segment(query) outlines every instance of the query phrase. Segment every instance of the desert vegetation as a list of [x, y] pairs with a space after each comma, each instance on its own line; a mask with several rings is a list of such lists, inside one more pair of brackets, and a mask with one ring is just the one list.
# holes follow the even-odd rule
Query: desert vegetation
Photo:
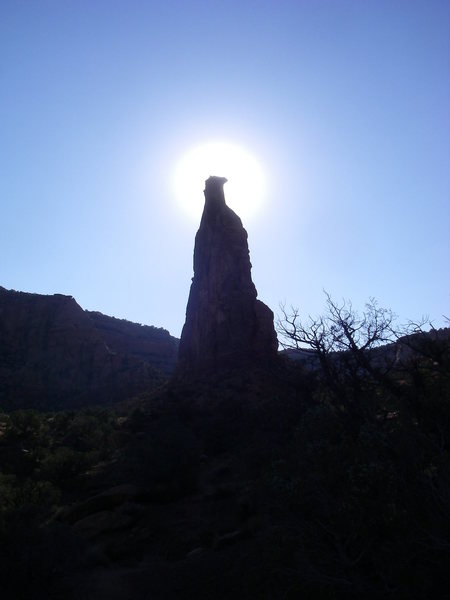
[[155, 598], [413, 598], [438, 598], [449, 580], [450, 540], [450, 348], [448, 330], [424, 332], [419, 326], [398, 330], [392, 314], [371, 301], [360, 316], [347, 304], [336, 304], [329, 296], [325, 315], [304, 323], [297, 311], [286, 311], [278, 327], [286, 345], [313, 348], [316, 362], [284, 360], [271, 372], [225, 372], [214, 380], [187, 385], [173, 383], [114, 408], [44, 413], [28, 410], [0, 414], [0, 575], [3, 598], [33, 598], [110, 597], [103, 575], [123, 588], [134, 597], [144, 597], [150, 588]]

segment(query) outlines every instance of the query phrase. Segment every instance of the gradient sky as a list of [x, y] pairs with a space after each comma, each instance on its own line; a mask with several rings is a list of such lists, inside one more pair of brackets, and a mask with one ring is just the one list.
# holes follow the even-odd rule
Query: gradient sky
[[[246, 223], [254, 277], [260, 298], [277, 313], [280, 300], [299, 307], [304, 315], [322, 313], [325, 288], [335, 299], [349, 298], [358, 309], [373, 295], [382, 306], [392, 308], [403, 321], [429, 315], [439, 327], [450, 312], [450, 75], [450, 2], [434, 0], [181, 1], [95, 0], [2, 0], [0, 4], [0, 196], [1, 202], [0, 285], [12, 289], [47, 294], [72, 294], [83, 308], [169, 329], [173, 335], [180, 336], [191, 279], [194, 237], [198, 224], [180, 211], [173, 194], [173, 173], [176, 162], [192, 146], [215, 139], [238, 143], [258, 158], [266, 173], [268, 188], [264, 208]], [[198, 203], [203, 205], [203, 182], [199, 182]]]

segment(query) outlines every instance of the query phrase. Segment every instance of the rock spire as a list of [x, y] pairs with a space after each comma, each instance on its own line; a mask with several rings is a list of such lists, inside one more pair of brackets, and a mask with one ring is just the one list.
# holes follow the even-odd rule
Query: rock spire
[[195, 238], [194, 261], [194, 274], [187, 306], [185, 323], [180, 342], [178, 371], [180, 375], [256, 365], [266, 366], [276, 359], [278, 345], [273, 323], [273, 312], [257, 298], [257, 292], [251, 277], [251, 266], [246, 232], [238, 215], [226, 205], [223, 187], [227, 178], [212, 176], [205, 181], [205, 204], [200, 226]]

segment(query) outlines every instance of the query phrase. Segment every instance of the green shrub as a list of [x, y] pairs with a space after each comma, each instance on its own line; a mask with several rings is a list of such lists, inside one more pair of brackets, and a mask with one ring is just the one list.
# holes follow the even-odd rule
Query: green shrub
[[91, 453], [81, 452], [65, 446], [62, 446], [57, 448], [45, 457], [40, 466], [40, 471], [41, 477], [50, 481], [58, 485], [63, 485], [68, 481], [86, 471], [89, 466], [95, 462], [97, 455]]

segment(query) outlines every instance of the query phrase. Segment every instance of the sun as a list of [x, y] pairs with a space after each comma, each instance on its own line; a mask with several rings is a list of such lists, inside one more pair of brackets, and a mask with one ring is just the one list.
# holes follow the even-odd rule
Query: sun
[[263, 169], [255, 157], [249, 152], [240, 146], [229, 142], [214, 141], [201, 144], [192, 148], [180, 159], [175, 168], [173, 182], [177, 201], [186, 214], [193, 218], [198, 220], [202, 213], [204, 202], [203, 190], [205, 180], [212, 175], [226, 177], [228, 181], [225, 186], [225, 196], [227, 204], [240, 216], [244, 219], [254, 216], [262, 207], [266, 190], [266, 183]]

